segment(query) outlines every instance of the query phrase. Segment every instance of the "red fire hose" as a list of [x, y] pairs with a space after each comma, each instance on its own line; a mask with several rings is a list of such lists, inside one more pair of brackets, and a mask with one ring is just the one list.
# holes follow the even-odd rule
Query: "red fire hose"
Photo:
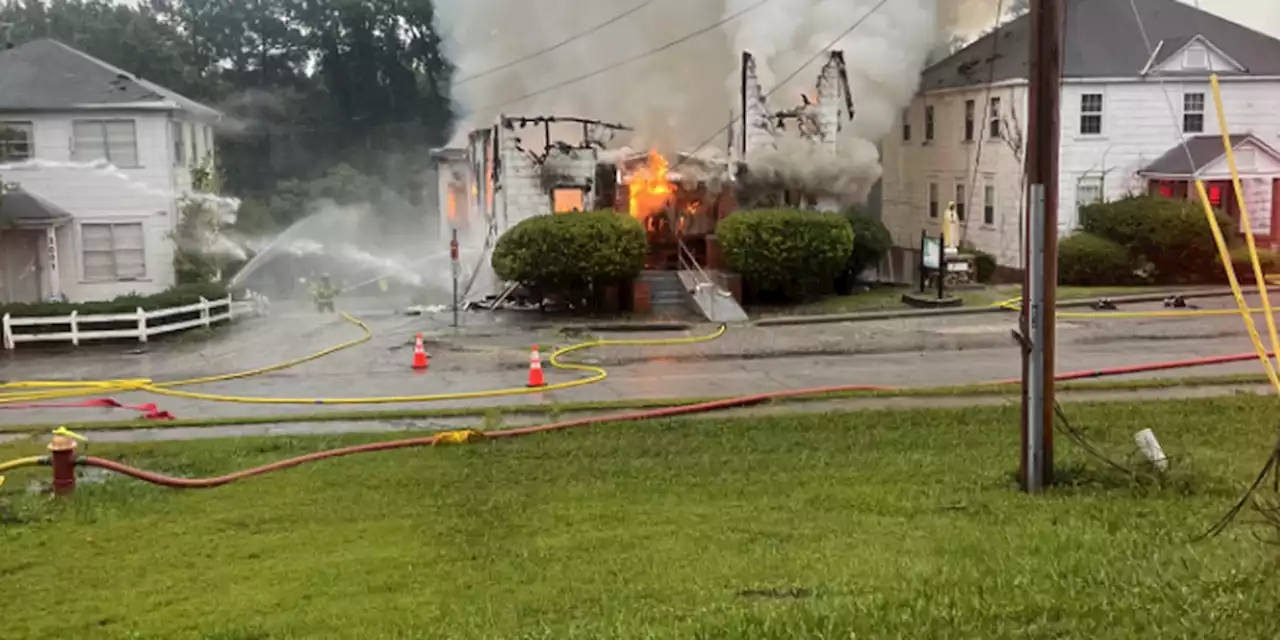
[[116, 408], [132, 410], [143, 413], [143, 418], [151, 420], [170, 420], [174, 419], [173, 415], [166, 411], [160, 410], [155, 403], [148, 403], [137, 405], [128, 405], [111, 398], [94, 398], [79, 401], [8, 404], [0, 404], [0, 410], [38, 409], [79, 408]]
[[[77, 464], [101, 468], [158, 485], [176, 488], [210, 488], [225, 485], [239, 480], [325, 459], [357, 454], [433, 445], [439, 442], [437, 435], [365, 444], [312, 453], [216, 477], [202, 478], [177, 478], [143, 470], [114, 461], [93, 457], [79, 458]], [[854, 391], [893, 391], [892, 387], [865, 385], [838, 386], [770, 392], [682, 406], [632, 412], [617, 415], [582, 418], [541, 425], [486, 432], [484, 439], [510, 438], [612, 422], [636, 421], [700, 413], [753, 405], [778, 399]], [[1054, 377], [1058, 381], [1064, 381], [1241, 362], [1258, 358], [1255, 352], [1148, 364], [1067, 372]], [[989, 383], [994, 386], [1019, 382], [1013, 379]]]

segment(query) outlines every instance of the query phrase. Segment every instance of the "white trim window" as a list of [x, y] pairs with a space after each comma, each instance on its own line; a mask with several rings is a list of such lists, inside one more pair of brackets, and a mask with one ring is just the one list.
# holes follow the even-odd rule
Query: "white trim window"
[[955, 184], [955, 206], [956, 220], [959, 222], [964, 222], [967, 216], [966, 205], [967, 205], [966, 190], [964, 183], [960, 182]]
[[939, 185], [935, 182], [928, 183], [928, 210], [929, 218], [936, 219], [939, 217]]
[[929, 142], [935, 140], [935, 112], [934, 105], [926, 105], [924, 117], [924, 142]]
[[183, 123], [179, 121], [171, 121], [171, 134], [173, 146], [174, 167], [181, 167], [187, 166], [187, 149], [185, 131], [185, 127]]
[[80, 223], [81, 240], [82, 268], [85, 281], [101, 282], [143, 280], [146, 276], [144, 226], [141, 222], [128, 223]]
[[1101, 135], [1103, 131], [1103, 95], [1099, 93], [1089, 93], [1081, 95], [1080, 124], [1080, 135]]
[[1103, 201], [1105, 183], [1103, 176], [1081, 176], [1077, 182], [1076, 189], [1076, 205], [1077, 211], [1088, 205], [1099, 203]]
[[74, 120], [73, 125], [73, 159], [78, 162], [90, 162], [105, 160], [118, 167], [139, 167], [135, 120]]
[[964, 103], [964, 120], [963, 139], [966, 143], [974, 141], [975, 131], [976, 105], [976, 100], [966, 100]]
[[983, 224], [987, 226], [994, 226], [995, 222], [996, 202], [996, 195], [995, 186], [990, 183], [984, 184], [983, 201]]
[[1002, 139], [1001, 118], [1001, 98], [997, 97], [992, 97], [989, 101], [988, 124], [988, 139], [993, 140], [997, 140]]
[[0, 163], [24, 162], [33, 158], [33, 123], [28, 121], [0, 121]]
[[1185, 93], [1183, 97], [1183, 133], [1203, 133], [1205, 122], [1205, 95], [1202, 91], [1197, 93]]

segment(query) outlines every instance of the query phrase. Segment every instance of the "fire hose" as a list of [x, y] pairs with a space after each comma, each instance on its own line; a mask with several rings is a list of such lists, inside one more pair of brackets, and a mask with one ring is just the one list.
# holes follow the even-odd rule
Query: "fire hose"
[[[311, 453], [219, 476], [200, 478], [179, 478], [137, 468], [117, 461], [89, 456], [74, 458], [74, 465], [99, 468], [160, 486], [188, 489], [218, 487], [241, 480], [322, 460], [358, 454], [448, 444], [461, 444], [510, 438], [610, 423], [640, 421], [704, 413], [751, 406], [777, 400], [858, 391], [891, 391], [902, 390], [892, 387], [869, 385], [842, 385], [761, 393], [688, 405], [569, 420], [534, 426], [493, 431], [459, 430], [443, 432], [421, 437], [363, 444]], [[1066, 372], [1055, 377], [1058, 382], [1241, 362], [1258, 358], [1254, 352], [1146, 364]], [[20, 459], [0, 464], [0, 472], [21, 467], [53, 464], [53, 456], [40, 456]], [[992, 386], [1015, 384], [1018, 379], [1007, 379], [986, 383]], [[74, 436], [63, 429], [56, 432]]]

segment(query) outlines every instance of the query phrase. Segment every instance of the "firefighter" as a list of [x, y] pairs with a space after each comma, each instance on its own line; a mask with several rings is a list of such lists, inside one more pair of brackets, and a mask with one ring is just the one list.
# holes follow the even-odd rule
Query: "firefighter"
[[335, 311], [334, 299], [339, 292], [337, 288], [332, 285], [331, 280], [328, 274], [322, 274], [318, 280], [312, 283], [311, 291], [317, 310], [322, 313], [327, 312], [331, 313]]

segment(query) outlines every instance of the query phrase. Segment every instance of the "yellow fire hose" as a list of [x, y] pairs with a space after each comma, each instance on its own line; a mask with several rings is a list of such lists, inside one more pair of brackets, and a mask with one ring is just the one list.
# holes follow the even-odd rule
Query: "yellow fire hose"
[[608, 377], [607, 370], [597, 366], [561, 362], [560, 358], [570, 353], [590, 348], [616, 346], [659, 346], [697, 344], [717, 339], [727, 331], [725, 324], [709, 335], [676, 338], [619, 340], [597, 340], [564, 347], [551, 354], [548, 363], [556, 369], [589, 373], [590, 377], [533, 388], [521, 387], [467, 392], [402, 396], [330, 398], [276, 398], [241, 396], [181, 391], [175, 388], [250, 377], [290, 368], [369, 341], [373, 334], [366, 324], [344, 312], [342, 317], [362, 330], [362, 337], [303, 357], [270, 366], [234, 373], [161, 383], [145, 379], [89, 381], [77, 382], [53, 381], [27, 381], [2, 384], [0, 389], [32, 389], [39, 390], [0, 394], [0, 404], [24, 403], [32, 401], [130, 391], [143, 391], [173, 397], [232, 403], [280, 405], [346, 405], [419, 403], [512, 396], [574, 388], [600, 382]]

